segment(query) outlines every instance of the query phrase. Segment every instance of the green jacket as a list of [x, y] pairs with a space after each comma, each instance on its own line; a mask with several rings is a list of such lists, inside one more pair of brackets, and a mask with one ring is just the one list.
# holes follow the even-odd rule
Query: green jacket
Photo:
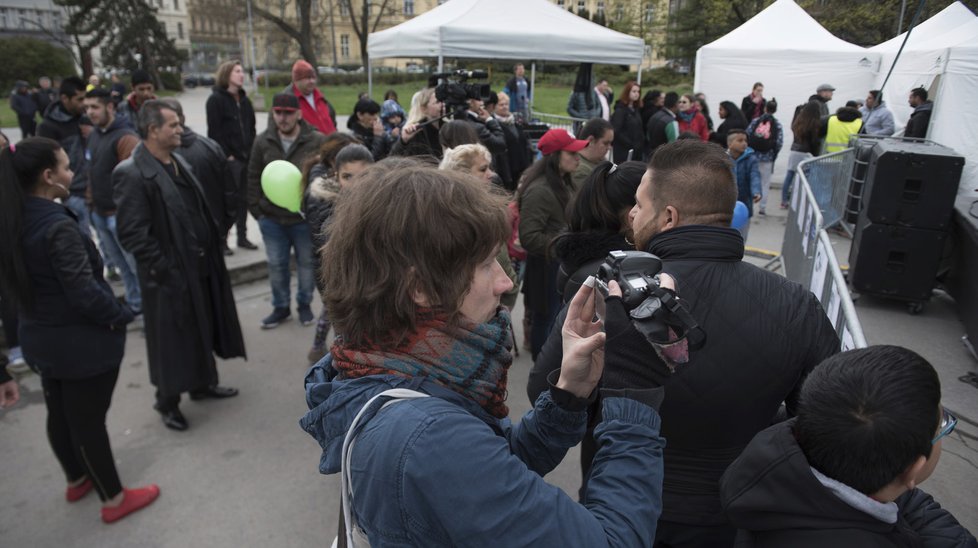
[[[519, 201], [520, 220], [519, 225], [519, 232], [521, 245], [529, 254], [544, 257], [548, 256], [548, 249], [551, 242], [567, 226], [565, 208], [559, 201], [545, 179], [537, 179], [528, 183]], [[568, 190], [572, 196], [574, 192], [572, 185]]]
[[579, 165], [571, 177], [575, 193], [580, 190], [586, 180], [597, 166], [599, 163], [593, 163], [579, 153], [578, 154], [580, 160]]
[[283, 149], [278, 131], [273, 125], [257, 136], [252, 148], [247, 171], [247, 190], [248, 210], [257, 220], [266, 216], [281, 224], [292, 225], [305, 221], [301, 213], [294, 213], [272, 203], [265, 195], [261, 186], [261, 174], [265, 167], [274, 160], [286, 160], [294, 164], [301, 170], [306, 160], [316, 155], [325, 139], [324, 135], [304, 121], [300, 120], [300, 132], [287, 154]]

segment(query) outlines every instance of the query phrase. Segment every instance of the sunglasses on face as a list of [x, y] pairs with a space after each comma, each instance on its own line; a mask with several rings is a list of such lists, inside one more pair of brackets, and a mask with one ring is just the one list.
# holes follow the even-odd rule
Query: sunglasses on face
[[954, 429], [957, 423], [957, 418], [942, 406], [942, 416], [940, 424], [940, 430], [937, 436], [932, 441], [932, 446], [940, 440], [951, 433]]

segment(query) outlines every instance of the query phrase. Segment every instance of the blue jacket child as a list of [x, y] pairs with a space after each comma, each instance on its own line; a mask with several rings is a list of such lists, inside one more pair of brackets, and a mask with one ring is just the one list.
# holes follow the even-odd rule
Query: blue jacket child
[[385, 131], [389, 137], [398, 137], [397, 134], [392, 135], [392, 131], [397, 127], [398, 131], [404, 126], [406, 120], [406, 116], [405, 112], [399, 103], [393, 99], [386, 99], [381, 106], [380, 118], [384, 126]]
[[737, 186], [737, 200], [744, 203], [747, 207], [749, 216], [753, 216], [753, 209], [754, 197], [761, 197], [761, 180], [758, 160], [754, 150], [747, 145], [746, 133], [736, 132], [728, 135], [728, 153], [734, 161], [733, 172]]

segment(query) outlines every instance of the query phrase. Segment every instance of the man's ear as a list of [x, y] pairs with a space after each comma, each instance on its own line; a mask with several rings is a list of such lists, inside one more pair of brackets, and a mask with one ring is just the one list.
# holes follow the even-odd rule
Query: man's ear
[[680, 226], [680, 214], [676, 207], [669, 205], [664, 208], [664, 223], [662, 227], [663, 230], [675, 228]]

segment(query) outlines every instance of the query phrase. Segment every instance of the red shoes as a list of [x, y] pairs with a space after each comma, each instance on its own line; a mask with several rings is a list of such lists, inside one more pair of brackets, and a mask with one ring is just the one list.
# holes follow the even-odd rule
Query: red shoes
[[66, 490], [65, 498], [69, 502], [75, 502], [81, 499], [91, 491], [93, 487], [93, 483], [90, 479], [86, 478], [82, 483], [76, 486], [69, 486]]
[[160, 495], [160, 489], [156, 484], [151, 484], [144, 487], [132, 489], [123, 488], [124, 496], [122, 503], [116, 507], [102, 507], [101, 512], [102, 520], [106, 523], [112, 523], [152, 503]]

